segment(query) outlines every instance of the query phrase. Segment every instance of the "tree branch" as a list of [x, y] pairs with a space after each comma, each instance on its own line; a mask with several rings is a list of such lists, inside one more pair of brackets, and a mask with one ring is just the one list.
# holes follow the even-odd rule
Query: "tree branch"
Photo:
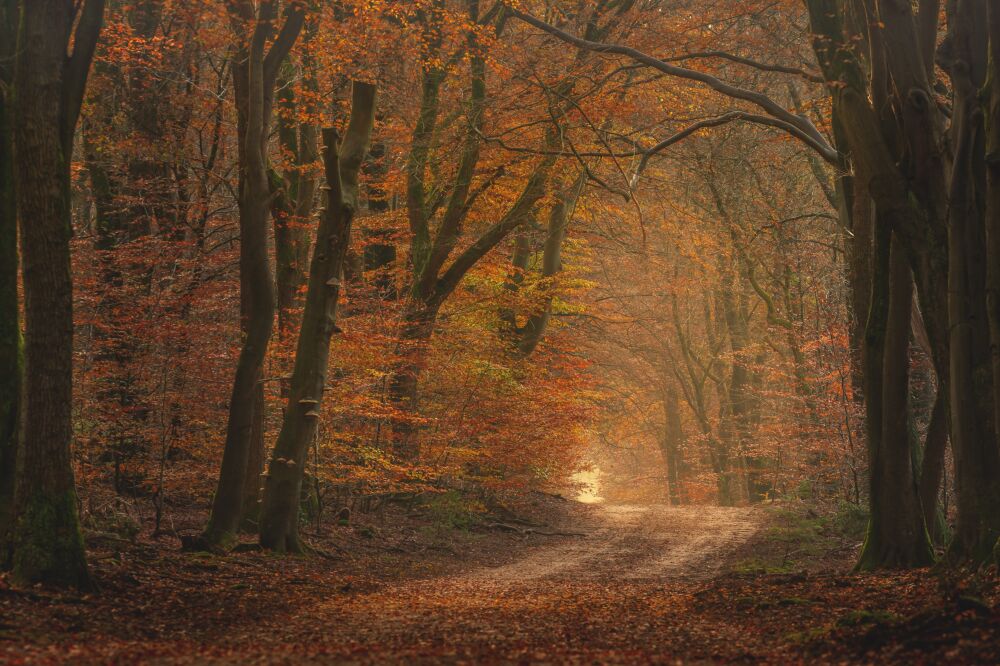
[[729, 84], [712, 75], [674, 65], [627, 46], [595, 42], [579, 38], [521, 11], [511, 8], [510, 12], [519, 19], [570, 44], [595, 52], [626, 56], [671, 76], [703, 83], [717, 92], [729, 97], [746, 101], [758, 106], [775, 119], [784, 123], [783, 128], [793, 127], [798, 131], [794, 134], [798, 138], [809, 137], [808, 146], [820, 153], [823, 158], [832, 163], [838, 163], [838, 154], [808, 118], [791, 113], [766, 95]]
[[91, 63], [103, 23], [105, 0], [85, 0], [74, 36], [74, 45], [72, 55], [68, 57], [62, 100], [63, 111], [62, 116], [61, 139], [64, 151], [68, 152], [68, 148], [72, 145], [73, 136], [80, 113]]
[[696, 59], [704, 59], [715, 58], [727, 60], [763, 71], [782, 73], [799, 76], [811, 82], [818, 83], [825, 83], [821, 74], [790, 66], [764, 63], [748, 58], [721, 51], [702, 51], [661, 59], [665, 62], [679, 62]]

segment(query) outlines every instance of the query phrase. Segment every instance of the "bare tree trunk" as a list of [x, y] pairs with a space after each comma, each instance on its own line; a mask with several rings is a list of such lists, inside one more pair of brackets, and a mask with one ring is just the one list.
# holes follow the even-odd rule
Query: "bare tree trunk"
[[358, 203], [358, 175], [369, 146], [374, 119], [375, 89], [372, 85], [355, 82], [351, 119], [342, 147], [335, 130], [325, 128], [323, 135], [328, 201], [321, 217], [311, 264], [305, 308], [298, 344], [289, 397], [280, 434], [269, 465], [261, 509], [260, 542], [264, 547], [281, 552], [302, 550], [298, 535], [298, 509], [301, 486], [308, 450], [316, 432], [325, 385], [331, 336], [336, 328], [336, 310], [353, 221]]
[[[78, 519], [75, 486], [71, 462], [72, 416], [73, 290], [70, 267], [71, 206], [70, 169], [74, 134], [92, 57], [103, 19], [104, 0], [90, 0], [80, 7], [80, 17], [73, 4], [58, 0], [35, 0], [23, 3], [15, 75], [14, 139], [17, 207], [22, 212], [20, 225], [25, 303], [25, 360], [23, 437], [19, 443], [15, 499], [13, 577], [23, 583], [47, 582], [84, 588], [91, 586]], [[66, 57], [71, 43], [73, 55]]]
[[[266, 159], [266, 148], [273, 95], [278, 69], [300, 32], [304, 18], [302, 5], [290, 4], [286, 14], [286, 20], [268, 52], [264, 48], [273, 26], [275, 11], [274, 1], [263, 1], [258, 7], [254, 28], [244, 62], [234, 64], [233, 71], [240, 140], [240, 177], [239, 198], [241, 240], [240, 250], [241, 302], [245, 330], [244, 343], [238, 360], [230, 402], [225, 446], [219, 479], [210, 517], [202, 537], [205, 546], [226, 548], [231, 544], [240, 525], [251, 448], [261, 449], [263, 445], [262, 428], [253, 428], [263, 402], [260, 396], [261, 373], [273, 327], [275, 300], [268, 253], [267, 225], [271, 198]], [[234, 20], [238, 30], [252, 19], [244, 13]], [[236, 10], [247, 9], [247, 5], [237, 5]]]
[[951, 182], [948, 232], [949, 268], [948, 274], [950, 347], [950, 404], [958, 506], [959, 511], [950, 555], [981, 562], [992, 556], [994, 546], [1000, 536], [1000, 456], [993, 419], [994, 407], [989, 325], [986, 310], [988, 257], [985, 252], [985, 218], [981, 194], [986, 189], [985, 134], [978, 89], [985, 81], [986, 70], [987, 38], [984, 6], [964, 0], [955, 6], [950, 27], [956, 43], [955, 61], [951, 68], [955, 99], [952, 130], [956, 147]]
[[868, 189], [868, 176], [858, 172], [852, 180], [853, 189], [852, 236], [846, 241], [847, 251], [847, 270], [849, 297], [852, 384], [854, 401], [860, 402], [863, 398], [863, 353], [866, 327], [871, 295], [871, 260], [873, 205]]
[[864, 570], [929, 565], [934, 559], [927, 535], [913, 472], [908, 420], [909, 408], [909, 342], [913, 287], [911, 274], [904, 250], [893, 237], [880, 219], [874, 249], [873, 291], [866, 335], [865, 372], [867, 378], [865, 390], [868, 419], [870, 462], [870, 518], [867, 535], [857, 567]]
[[[1000, 7], [994, 2], [989, 2], [988, 7], [989, 41], [990, 47], [989, 65], [990, 69], [987, 80], [986, 117], [986, 158], [988, 185], [987, 190], [986, 221], [987, 257], [991, 258], [987, 265], [986, 305], [990, 334], [990, 352], [993, 388], [993, 417], [995, 434], [1000, 440]], [[1000, 483], [994, 476], [993, 484]]]
[[17, 20], [17, 0], [0, 0], [0, 571], [10, 566], [10, 530], [13, 514], [14, 489], [22, 366], [22, 347], [18, 293], [18, 277], [17, 220], [14, 186], [12, 100], [8, 92], [13, 83], [13, 64], [16, 42]]

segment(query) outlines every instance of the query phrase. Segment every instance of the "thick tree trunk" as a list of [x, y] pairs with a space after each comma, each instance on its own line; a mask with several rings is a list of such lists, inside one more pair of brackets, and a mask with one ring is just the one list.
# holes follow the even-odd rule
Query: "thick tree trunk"
[[955, 534], [950, 551], [952, 556], [982, 561], [992, 556], [993, 547], [1000, 535], [1000, 458], [993, 415], [993, 386], [989, 344], [990, 333], [986, 309], [987, 254], [982, 193], [986, 190], [985, 142], [982, 112], [977, 96], [979, 86], [985, 81], [986, 29], [982, 8], [966, 1], [957, 3], [952, 31], [956, 39], [956, 63], [951, 67], [955, 98], [952, 130], [956, 146], [951, 183], [948, 232], [949, 266], [948, 274], [950, 349], [950, 402], [958, 513]]
[[[995, 434], [1000, 440], [1000, 6], [991, 1], [988, 5], [988, 16], [990, 51], [986, 104], [986, 157], [987, 175], [986, 232], [987, 245], [986, 254], [988, 258], [986, 298], [987, 314], [990, 332], [990, 353], [993, 389], [993, 417]], [[1000, 513], [1000, 507], [993, 506], [994, 513]], [[995, 476], [993, 483], [1000, 483]], [[994, 440], [994, 450], [998, 443]]]
[[864, 570], [929, 565], [933, 559], [914, 478], [908, 424], [909, 404], [909, 342], [912, 301], [912, 277], [904, 250], [896, 240], [890, 242], [891, 234], [880, 219], [875, 242], [871, 310], [866, 331], [865, 370], [867, 379], [865, 390], [868, 418], [870, 461], [870, 518], [866, 540], [857, 567]]
[[[13, 567], [14, 579], [24, 583], [46, 582], [79, 587], [91, 586], [78, 522], [76, 496], [71, 460], [72, 416], [73, 289], [70, 268], [71, 204], [70, 171], [73, 137], [92, 56], [103, 15], [103, 0], [90, 0], [82, 7], [77, 30], [73, 36], [75, 7], [60, 0], [38, 0], [23, 4], [15, 72], [14, 140], [17, 208], [22, 212], [20, 225], [25, 303], [25, 361], [23, 437], [19, 443], [16, 486]], [[65, 55], [73, 43], [72, 57]]]
[[0, 0], [0, 570], [8, 569], [10, 562], [10, 530], [13, 513], [13, 507], [22, 359], [18, 287], [17, 219], [14, 187], [12, 100], [8, 92], [13, 82], [13, 60], [15, 51], [17, 22], [17, 2], [13, 0]]
[[334, 130], [325, 128], [323, 135], [327, 190], [327, 207], [321, 217], [311, 264], [306, 300], [288, 401], [281, 430], [268, 467], [260, 518], [260, 542], [263, 547], [281, 552], [302, 550], [298, 535], [298, 511], [301, 486], [308, 451], [315, 435], [325, 388], [330, 342], [336, 327], [336, 312], [353, 219], [358, 206], [358, 175], [369, 146], [374, 119], [375, 89], [372, 85], [355, 82], [351, 120], [342, 146], [338, 146], [339, 138]]
[[265, 414], [264, 403], [265, 397], [262, 382], [258, 382], [253, 395], [254, 402], [245, 476], [243, 482], [243, 487], [241, 504], [240, 529], [244, 532], [253, 533], [257, 531], [264, 469], [265, 465]]

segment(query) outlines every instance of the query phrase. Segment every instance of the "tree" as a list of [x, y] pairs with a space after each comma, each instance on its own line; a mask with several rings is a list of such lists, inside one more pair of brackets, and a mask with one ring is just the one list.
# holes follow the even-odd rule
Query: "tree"
[[[475, 171], [480, 159], [486, 99], [486, 62], [478, 44], [477, 26], [496, 22], [498, 5], [481, 17], [478, 0], [467, 2], [468, 18], [469, 85], [465, 107], [466, 130], [462, 138], [459, 160], [436, 230], [432, 225], [439, 202], [432, 201], [428, 187], [434, 137], [441, 111], [441, 93], [448, 71], [440, 64], [442, 4], [437, 2], [434, 10], [423, 15], [426, 39], [433, 52], [433, 60], [424, 66], [419, 114], [413, 131], [407, 163], [407, 212], [411, 236], [410, 259], [412, 275], [400, 336], [405, 356], [393, 371], [389, 393], [394, 406], [404, 417], [395, 424], [393, 447], [402, 460], [415, 460], [420, 452], [412, 419], [417, 412], [419, 378], [425, 361], [428, 344], [442, 306], [472, 268], [527, 220], [536, 203], [544, 196], [550, 170], [556, 161], [554, 156], [543, 156], [532, 170], [515, 202], [473, 242], [448, 263], [463, 236], [463, 226], [477, 199], [506, 172], [502, 167], [473, 188]], [[547, 142], [552, 145], [557, 139], [557, 133], [549, 130]]]
[[[779, 128], [800, 139], [831, 165], [850, 164], [855, 168], [854, 192], [840, 191], [856, 204], [840, 206], [843, 211], [865, 211], [869, 197], [876, 213], [875, 225], [887, 226], [903, 246], [911, 266], [941, 392], [950, 392], [952, 442], [956, 453], [960, 515], [952, 553], [979, 560], [986, 556], [1000, 531], [1000, 495], [995, 480], [1000, 458], [993, 417], [993, 381], [987, 379], [989, 327], [986, 314], [982, 200], [985, 180], [981, 114], [975, 112], [974, 93], [986, 79], [985, 3], [968, 0], [948, 6], [948, 39], [938, 44], [939, 2], [922, 2], [916, 16], [910, 3], [900, 1], [855, 5], [850, 12], [833, 0], [807, 0], [806, 5], [810, 17], [816, 55], [831, 93], [836, 150], [804, 116], [790, 113], [763, 94], [728, 84], [712, 75], [683, 68], [628, 47], [583, 40], [518, 11], [517, 17], [567, 42], [599, 52], [623, 55], [670, 76], [703, 83], [720, 94], [755, 105], [767, 115], [736, 112], [735, 117]], [[950, 75], [956, 110], [950, 128], [936, 102], [931, 79], [936, 54]], [[867, 384], [893, 396], [906, 394], [909, 384], [873, 384], [870, 376]], [[942, 451], [940, 427], [935, 427], [929, 467], [933, 469]], [[766, 70], [768, 65], [723, 53], [708, 55]], [[897, 344], [904, 338], [867, 334], [866, 344]], [[910, 564], [925, 563], [927, 547], [903, 548], [914, 557]], [[883, 397], [868, 395], [870, 415], [881, 410]], [[870, 286], [887, 294], [889, 271], [882, 271], [883, 284]], [[883, 379], [908, 383], [907, 374], [895, 372]], [[875, 563], [866, 559], [869, 566], [906, 564], [896, 559]], [[864, 280], [857, 260], [849, 276]], [[872, 464], [886, 464], [887, 456], [873, 455]], [[899, 497], [895, 500], [911, 508], [920, 503]], [[906, 432], [892, 432], [892, 440], [904, 441]], [[877, 349], [874, 355], [897, 354], [898, 350]], [[645, 154], [675, 142], [673, 136]], [[889, 426], [907, 428], [907, 422], [892, 421]], [[947, 289], [939, 276], [950, 275]], [[873, 480], [887, 476], [875, 469]], [[791, 73], [793, 68], [769, 67]], [[869, 316], [869, 326], [880, 324]], [[852, 255], [866, 256], [863, 248]], [[928, 486], [937, 475], [928, 474]]]
[[262, 546], [281, 552], [303, 550], [298, 535], [299, 505], [302, 481], [308, 450], [314, 439], [326, 384], [330, 341], [336, 327], [337, 305], [351, 234], [352, 222], [359, 205], [359, 175], [362, 163], [368, 151], [375, 117], [375, 86], [355, 81], [351, 118], [342, 144], [335, 130], [328, 128], [323, 131], [327, 202], [320, 219], [310, 269], [307, 294], [287, 403], [281, 430], [266, 474], [260, 519], [260, 541]]
[[255, 12], [252, 4], [241, 0], [230, 5], [234, 30], [239, 34], [252, 22], [254, 27], [248, 44], [242, 42], [234, 57], [233, 74], [238, 123], [240, 180], [239, 185], [241, 308], [245, 337], [237, 365], [230, 401], [224, 452], [211, 514], [203, 536], [209, 547], [224, 547], [231, 542], [241, 522], [244, 492], [252, 448], [262, 460], [263, 435], [263, 390], [260, 383], [261, 371], [272, 332], [275, 308], [274, 290], [268, 253], [267, 225], [271, 195], [267, 167], [267, 144], [275, 86], [280, 67], [297, 38], [304, 21], [304, 7], [294, 1], [287, 6], [284, 22], [269, 49], [264, 49], [272, 33], [277, 12], [276, 0], [261, 1]]
[[13, 508], [22, 361], [18, 284], [17, 215], [14, 189], [13, 122], [13, 67], [17, 35], [17, 0], [3, 0], [0, 4], [0, 569], [6, 569], [10, 565], [9, 536]]
[[24, 423], [18, 450], [13, 543], [13, 576], [24, 583], [47, 582], [88, 588], [90, 582], [78, 520], [74, 477], [69, 457], [73, 434], [72, 421], [73, 289], [70, 268], [70, 167], [74, 136], [91, 62], [103, 20], [104, 0], [89, 0], [78, 6], [58, 0], [23, 2], [14, 77], [14, 130], [16, 190], [23, 264], [25, 327]]

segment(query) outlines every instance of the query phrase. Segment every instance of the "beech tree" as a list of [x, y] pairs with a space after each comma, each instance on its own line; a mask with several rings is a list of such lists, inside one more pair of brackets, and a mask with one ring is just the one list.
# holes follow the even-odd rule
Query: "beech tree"
[[[739, 111], [713, 124], [740, 118], [782, 129], [806, 144], [831, 166], [854, 169], [840, 209], [854, 213], [864, 229], [868, 208], [875, 210], [873, 237], [859, 236], [855, 257], [874, 256], [870, 286], [863, 283], [863, 271], [852, 270], [854, 292], [871, 291], [863, 353], [872, 477], [872, 527], [860, 564], [865, 567], [921, 565], [930, 560], [922, 508], [911, 461], [907, 418], [897, 418], [895, 409], [905, 408], [910, 378], [902, 369], [908, 357], [907, 283], [899, 258], [893, 271], [892, 246], [900, 244], [910, 267], [937, 374], [939, 392], [950, 396], [951, 439], [955, 452], [959, 510], [958, 530], [951, 549], [956, 556], [983, 560], [997, 541], [1000, 500], [995, 479], [1000, 457], [995, 425], [987, 292], [984, 207], [987, 177], [983, 116], [975, 98], [987, 75], [987, 3], [975, 0], [957, 1], [947, 7], [947, 39], [938, 41], [939, 2], [921, 2], [916, 14], [910, 2], [856, 3], [849, 6], [834, 0], [807, 0], [816, 55], [833, 101], [834, 143], [826, 139], [805, 116], [788, 111], [767, 95], [728, 84], [712, 75], [684, 68], [628, 47], [582, 39], [516, 10], [517, 17], [569, 43], [599, 52], [625, 56], [672, 77], [700, 82], [723, 95], [755, 105], [764, 115]], [[934, 60], [939, 61], [950, 77], [951, 115], [935, 101]], [[940, 427], [933, 427], [926, 466], [935, 469], [943, 452]], [[708, 54], [760, 69], [768, 65], [723, 53]], [[645, 152], [648, 157], [687, 133], [681, 132]], [[902, 479], [898, 487], [886, 488], [887, 479]], [[937, 493], [924, 490], [925, 502]], [[863, 246], [874, 242], [871, 255]]]
[[12, 565], [14, 578], [27, 583], [48, 582], [89, 588], [90, 582], [78, 520], [75, 486], [70, 457], [72, 422], [73, 285], [70, 269], [70, 171], [74, 135], [90, 67], [103, 19], [104, 0], [88, 0], [78, 6], [58, 0], [42, 0], [22, 3], [14, 75], [14, 169], [24, 287], [25, 337], [25, 362], [22, 436], [19, 440], [15, 491]]
[[321, 214], [311, 262], [306, 300], [282, 427], [272, 454], [265, 480], [260, 519], [260, 542], [264, 547], [274, 550], [300, 552], [302, 548], [298, 535], [300, 493], [307, 454], [315, 436], [326, 387], [330, 340], [336, 328], [337, 306], [351, 234], [353, 219], [359, 206], [359, 176], [362, 163], [368, 151], [375, 117], [375, 86], [355, 81], [351, 117], [343, 142], [332, 128], [324, 128], [323, 135], [327, 202]]
[[[302, 29], [306, 10], [300, 2], [289, 2], [281, 29], [274, 35], [274, 24], [278, 14], [277, 0], [265, 0], [255, 9], [251, 2], [235, 2], [230, 5], [234, 33], [241, 36], [252, 23], [253, 29], [248, 42], [241, 42], [234, 55], [233, 76], [238, 125], [240, 180], [239, 184], [241, 312], [245, 336], [237, 367], [230, 401], [226, 440], [212, 512], [203, 537], [210, 546], [224, 546], [231, 542], [241, 522], [246, 481], [259, 475], [263, 461], [263, 390], [261, 384], [261, 371], [271, 336], [275, 311], [274, 287], [268, 251], [267, 222], [272, 195], [268, 173], [267, 147], [275, 87], [280, 68]], [[269, 49], [266, 43], [274, 36]]]
[[9, 567], [9, 530], [12, 518], [19, 412], [19, 403], [22, 363], [20, 320], [18, 292], [18, 258], [16, 201], [14, 191], [13, 120], [13, 68], [17, 38], [18, 6], [16, 0], [4, 0], [0, 5], [0, 569]]

